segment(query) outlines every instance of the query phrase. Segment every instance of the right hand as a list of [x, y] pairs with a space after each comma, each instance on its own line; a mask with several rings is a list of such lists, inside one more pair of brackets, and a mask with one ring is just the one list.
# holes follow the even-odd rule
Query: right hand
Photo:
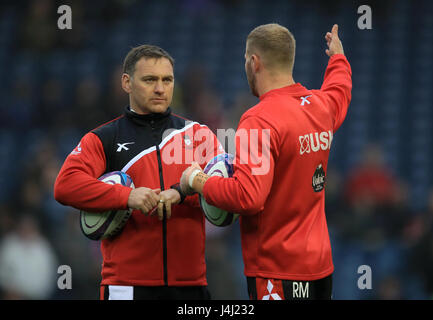
[[163, 214], [165, 209], [167, 219], [170, 219], [171, 215], [172, 205], [178, 204], [179, 203], [181, 199], [180, 195], [178, 191], [174, 189], [169, 189], [162, 191], [159, 195], [160, 200], [163, 200], [158, 202], [157, 212], [159, 220], [163, 220], [164, 215]]
[[197, 162], [193, 162], [190, 167], [187, 168], [182, 174], [180, 181], [180, 187], [182, 191], [185, 195], [191, 195], [195, 193], [195, 192], [189, 185], [189, 178], [192, 173], [197, 169], [201, 171], [203, 170]]
[[335, 54], [344, 54], [344, 52], [343, 47], [338, 35], [338, 25], [334, 24], [331, 31], [326, 33], [325, 38], [327, 42], [328, 49], [325, 51], [328, 56], [331, 57]]
[[144, 187], [138, 187], [140, 188], [133, 189], [130, 194], [128, 200], [127, 204], [129, 208], [134, 209], [140, 210], [143, 214], [147, 215], [153, 209], [158, 205], [160, 189], [152, 189]]

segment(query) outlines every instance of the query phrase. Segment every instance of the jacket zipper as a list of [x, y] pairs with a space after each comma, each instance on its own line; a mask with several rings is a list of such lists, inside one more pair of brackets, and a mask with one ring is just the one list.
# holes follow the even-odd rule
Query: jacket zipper
[[[164, 209], [163, 214], [162, 226], [163, 240], [163, 277], [164, 285], [167, 286], [168, 282], [167, 251], [167, 222], [166, 213]], [[165, 190], [163, 175], [163, 171], [162, 166], [160, 149], [158, 143], [159, 139], [158, 138], [157, 130], [154, 124], [153, 119], [150, 123], [150, 125], [156, 148], [157, 154], [158, 166], [159, 172], [159, 176], [161, 192]]]
[[[163, 236], [163, 267], [164, 285], [168, 285], [167, 274], [168, 274], [167, 259], [167, 224], [166, 213], [164, 209], [163, 214], [162, 228]], [[159, 175], [161, 191], [165, 190], [164, 182], [163, 178], [163, 174], [161, 158], [160, 150], [158, 145], [156, 145], [157, 156], [158, 162], [159, 171]]]

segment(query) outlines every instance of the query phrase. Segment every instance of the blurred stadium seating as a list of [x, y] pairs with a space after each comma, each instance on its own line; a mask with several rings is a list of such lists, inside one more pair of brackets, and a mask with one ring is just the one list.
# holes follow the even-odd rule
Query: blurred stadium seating
[[[146, 1], [124, 0], [96, 1], [62, 1], [72, 6], [73, 30], [57, 30], [57, 2], [48, 0], [13, 2], [3, 0], [0, 10], [0, 240], [13, 233], [16, 217], [29, 212], [36, 217], [43, 235], [51, 245], [61, 263], [80, 266], [79, 260], [90, 255], [95, 266], [91, 275], [83, 269], [76, 273], [83, 277], [72, 293], [62, 292], [53, 287], [51, 299], [98, 298], [98, 254], [94, 243], [87, 243], [75, 229], [79, 222], [75, 211], [56, 204], [52, 198], [52, 184], [56, 171], [83, 134], [120, 113], [128, 101], [112, 88], [121, 83], [112, 80], [130, 47], [145, 43], [160, 45], [175, 57], [176, 93], [173, 107], [188, 117], [206, 122], [206, 108], [222, 108], [224, 117], [213, 126], [222, 128], [236, 122], [241, 112], [254, 105], [254, 99], [245, 100], [250, 105], [239, 105], [239, 98], [249, 92], [244, 71], [244, 49], [246, 35], [257, 25], [272, 22], [280, 23], [293, 32], [298, 43], [294, 73], [295, 80], [310, 88], [320, 88], [327, 62], [324, 35], [334, 23], [339, 23], [344, 49], [353, 69], [353, 98], [346, 121], [334, 137], [330, 163], [331, 171], [328, 181], [340, 181], [327, 206], [334, 257], [334, 299], [433, 298], [433, 279], [422, 270], [431, 267], [433, 258], [421, 260], [424, 252], [433, 253], [422, 246], [428, 242], [433, 249], [432, 232], [433, 208], [432, 193], [433, 183], [433, 3], [427, 0], [407, 1], [403, 0], [372, 2], [373, 30], [357, 29], [357, 7], [364, 3], [360, 1], [298, 1], [220, 0]], [[349, 225], [342, 222], [357, 214], [357, 209], [346, 204], [343, 196], [344, 182], [361, 164], [363, 151], [370, 144], [379, 145], [384, 157], [383, 165], [403, 188], [399, 205], [391, 208], [367, 208], [358, 225]], [[209, 282], [215, 298], [246, 299], [237, 225], [211, 235], [209, 251], [217, 256], [209, 259]], [[373, 290], [359, 290], [356, 285], [358, 265], [369, 264], [373, 270]], [[62, 248], [69, 240], [60, 237], [59, 224], [62, 230], [71, 228], [71, 241], [80, 239], [70, 256]], [[211, 91], [218, 101], [198, 100], [202, 90]], [[4, 298], [9, 297], [7, 284], [0, 283]], [[232, 281], [221, 289], [216, 288], [218, 281]], [[229, 260], [222, 274], [217, 267]]]

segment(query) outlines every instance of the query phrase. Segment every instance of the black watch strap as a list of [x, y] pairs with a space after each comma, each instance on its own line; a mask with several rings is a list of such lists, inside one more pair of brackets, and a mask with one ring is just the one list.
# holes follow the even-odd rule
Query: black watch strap
[[173, 185], [169, 188], [177, 190], [180, 195], [180, 199], [181, 197], [179, 204], [182, 204], [184, 201], [186, 197], [186, 196], [182, 191], [180, 187], [180, 185], [181, 184], [177, 183]]

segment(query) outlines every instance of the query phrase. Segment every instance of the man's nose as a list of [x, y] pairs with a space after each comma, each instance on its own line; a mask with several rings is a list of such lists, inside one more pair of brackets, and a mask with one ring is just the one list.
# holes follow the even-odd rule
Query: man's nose
[[164, 93], [165, 90], [162, 81], [157, 81], [155, 85], [154, 90], [155, 93], [160, 93], [158, 94]]

